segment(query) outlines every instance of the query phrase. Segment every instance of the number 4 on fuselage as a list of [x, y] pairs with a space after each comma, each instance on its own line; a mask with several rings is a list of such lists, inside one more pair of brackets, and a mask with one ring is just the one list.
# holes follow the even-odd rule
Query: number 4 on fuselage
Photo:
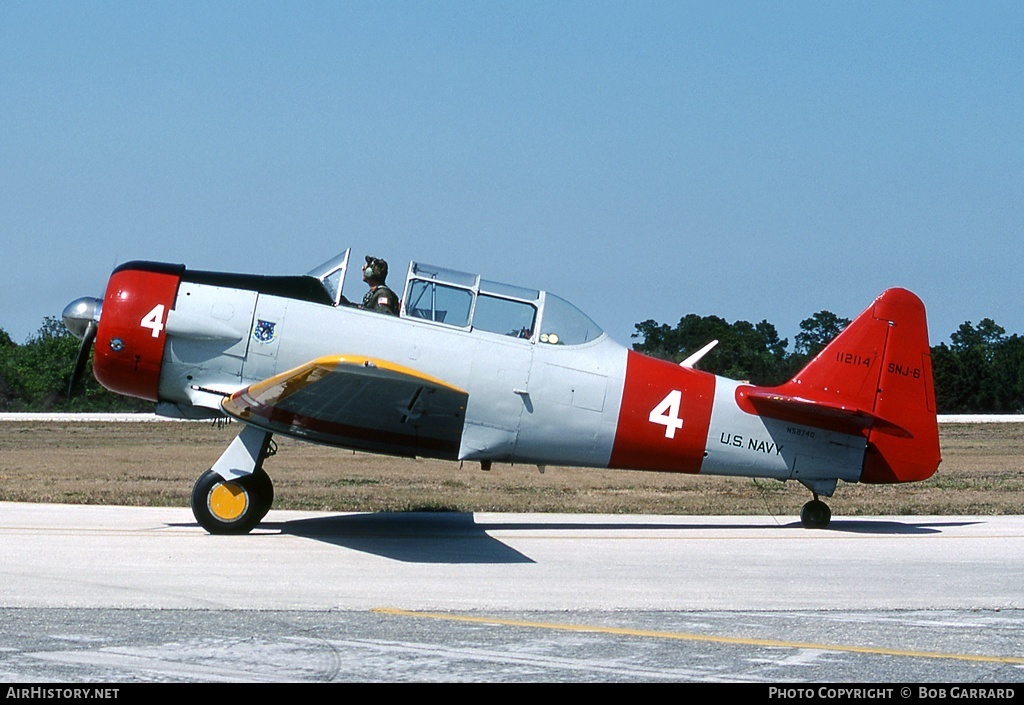
[[272, 506], [273, 486], [263, 467], [275, 433], [325, 444], [388, 454], [478, 461], [488, 467], [494, 461], [725, 475], [799, 481], [815, 495], [800, 514], [805, 526], [827, 526], [831, 513], [818, 495], [832, 496], [838, 482], [891, 483], [922, 480], [934, 474], [940, 460], [925, 310], [917, 296], [901, 288], [885, 291], [791, 381], [773, 388], [758, 387], [693, 369], [694, 356], [681, 365], [640, 355], [612, 341], [587, 315], [554, 294], [489, 281], [478, 276], [414, 262], [408, 269], [398, 317], [352, 307], [342, 295], [349, 260], [348, 251], [305, 275], [277, 277], [187, 270], [183, 265], [132, 261], [113, 271], [103, 300], [83, 298], [67, 306], [64, 321], [86, 346], [95, 343], [94, 375], [109, 390], [155, 402], [158, 414], [187, 418], [234, 417], [246, 423], [239, 436], [195, 485], [192, 501], [197, 520], [212, 533], [242, 533], [251, 530]]

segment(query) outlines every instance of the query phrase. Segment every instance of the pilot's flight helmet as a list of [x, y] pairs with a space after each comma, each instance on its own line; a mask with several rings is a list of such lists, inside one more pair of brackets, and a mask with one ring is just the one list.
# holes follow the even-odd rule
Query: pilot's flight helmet
[[369, 256], [365, 256], [366, 264], [364, 268], [364, 277], [367, 279], [372, 279], [383, 283], [386, 279], [388, 272], [388, 265], [385, 260]]

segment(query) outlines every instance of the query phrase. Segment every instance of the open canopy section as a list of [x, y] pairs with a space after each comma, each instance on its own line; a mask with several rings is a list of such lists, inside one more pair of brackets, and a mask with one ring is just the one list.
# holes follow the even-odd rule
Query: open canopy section
[[340, 254], [309, 271], [306, 275], [318, 278], [336, 307], [342, 300], [342, 289], [351, 251], [350, 247]]

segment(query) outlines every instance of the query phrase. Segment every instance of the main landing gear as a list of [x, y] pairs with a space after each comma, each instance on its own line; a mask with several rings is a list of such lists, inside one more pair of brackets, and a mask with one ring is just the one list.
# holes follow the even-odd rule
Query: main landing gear
[[801, 510], [800, 517], [802, 525], [806, 528], [826, 528], [830, 522], [831, 516], [831, 511], [828, 505], [818, 499], [818, 494], [814, 492], [814, 499], [806, 503]]
[[194, 485], [191, 501], [193, 513], [198, 523], [211, 534], [244, 534], [252, 530], [266, 515], [273, 503], [274, 495], [272, 480], [263, 468], [263, 461], [275, 453], [271, 433], [247, 425], [210, 470], [206, 471]]

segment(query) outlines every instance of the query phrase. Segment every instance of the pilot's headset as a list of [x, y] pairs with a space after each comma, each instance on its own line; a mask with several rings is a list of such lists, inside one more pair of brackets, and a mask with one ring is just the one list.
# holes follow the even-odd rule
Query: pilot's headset
[[386, 279], [388, 271], [388, 266], [385, 260], [375, 258], [370, 256], [366, 256], [366, 265], [364, 269], [364, 274], [365, 278], [374, 280], [383, 283]]

